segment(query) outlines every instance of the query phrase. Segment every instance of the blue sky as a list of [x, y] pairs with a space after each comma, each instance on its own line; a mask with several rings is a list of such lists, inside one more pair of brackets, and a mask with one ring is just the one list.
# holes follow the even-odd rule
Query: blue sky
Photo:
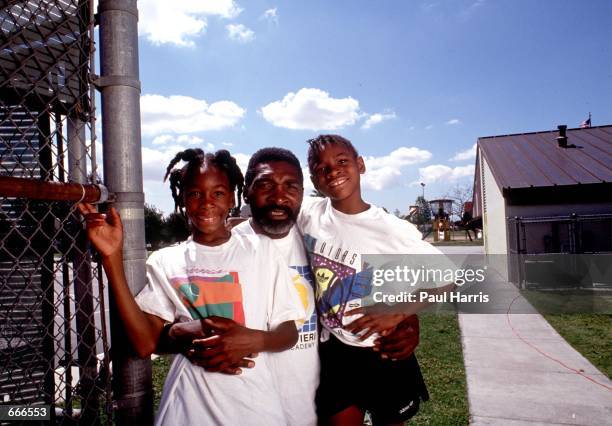
[[612, 124], [612, 24], [612, 2], [492, 0], [420, 1], [313, 0], [308, 2], [249, 0], [139, 0], [139, 34], [144, 184], [147, 202], [168, 213], [173, 207], [167, 184], [162, 184], [163, 170], [176, 151], [193, 145], [209, 149], [229, 148], [243, 166], [254, 151], [264, 146], [281, 146], [292, 150], [305, 165], [306, 140], [322, 133], [337, 133], [351, 139], [366, 160], [367, 174], [363, 179], [364, 199], [404, 214], [422, 189], [418, 182], [424, 182], [427, 199], [446, 195], [452, 187], [472, 183], [474, 162], [473, 147], [479, 136], [549, 130], [562, 123], [575, 128], [592, 112], [594, 125]]

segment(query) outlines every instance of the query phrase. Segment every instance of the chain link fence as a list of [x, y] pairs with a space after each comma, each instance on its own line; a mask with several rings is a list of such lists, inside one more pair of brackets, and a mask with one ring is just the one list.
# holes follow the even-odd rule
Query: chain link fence
[[[74, 199], [46, 201], [44, 195], [34, 199], [21, 196], [6, 196], [6, 185], [18, 192], [13, 182], [1, 181], [0, 190], [0, 404], [52, 404], [52, 422], [59, 424], [92, 424], [109, 422], [111, 409], [107, 301], [100, 268], [92, 261]], [[93, 1], [71, 0], [0, 1], [0, 180], [6, 177], [21, 178], [31, 186], [44, 182], [92, 184], [97, 182], [94, 88], [89, 80], [93, 72], [94, 39]]]
[[[543, 282], [542, 276], [548, 276], [551, 282], [549, 287], [576, 287], [577, 277], [585, 277], [591, 264], [585, 264], [585, 259], [593, 262], [597, 255], [612, 253], [612, 214], [601, 214], [579, 215], [574, 214], [562, 216], [532, 217], [516, 217], [507, 219], [507, 225], [509, 248], [509, 280], [523, 288], [527, 287], [534, 276], [540, 277], [538, 282]], [[553, 276], [551, 265], [556, 265], [561, 273]], [[607, 262], [609, 257], [601, 256], [602, 261]], [[572, 256], [559, 256], [563, 254]], [[611, 287], [607, 283], [606, 288]]]

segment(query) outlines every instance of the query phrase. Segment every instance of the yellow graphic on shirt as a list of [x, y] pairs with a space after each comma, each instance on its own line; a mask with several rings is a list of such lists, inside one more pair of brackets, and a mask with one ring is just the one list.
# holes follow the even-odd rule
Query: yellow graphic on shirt
[[[299, 296], [304, 309], [307, 312], [309, 304], [308, 299], [308, 291], [304, 282], [302, 278], [298, 273], [292, 277], [293, 284]], [[301, 327], [306, 320], [300, 320], [295, 322]]]
[[329, 269], [325, 268], [320, 268], [315, 271], [315, 278], [317, 285], [317, 299], [319, 299], [323, 293], [325, 293], [330, 285], [334, 276], [334, 272]]

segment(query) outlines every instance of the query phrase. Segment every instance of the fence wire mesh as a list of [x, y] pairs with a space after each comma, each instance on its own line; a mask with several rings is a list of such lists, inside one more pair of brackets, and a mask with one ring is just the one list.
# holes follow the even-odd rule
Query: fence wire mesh
[[[52, 420], [58, 424], [94, 424], [108, 422], [111, 405], [106, 298], [100, 268], [92, 262], [81, 222], [73, 201], [50, 202], [0, 196], [0, 404], [52, 404]], [[0, 1], [0, 175], [57, 182], [95, 183], [97, 174], [95, 154], [95, 113], [94, 90], [90, 82], [94, 57], [92, 1], [74, 0], [39, 0], [35, 1]]]
[[[576, 261], [577, 256], [564, 258], [549, 256], [555, 254], [578, 255], [594, 255], [612, 253], [612, 214], [601, 214], [579, 215], [574, 214], [562, 216], [532, 217], [516, 217], [507, 219], [507, 225], [509, 249], [509, 280], [523, 287], [528, 280], [529, 271], [526, 270], [526, 264], [530, 261], [552, 258], [556, 261], [566, 262], [564, 275], [554, 277], [558, 287], [576, 286], [573, 277], [585, 275], [584, 264]], [[551, 268], [546, 271], [550, 275]], [[564, 284], [563, 279], [569, 281]]]

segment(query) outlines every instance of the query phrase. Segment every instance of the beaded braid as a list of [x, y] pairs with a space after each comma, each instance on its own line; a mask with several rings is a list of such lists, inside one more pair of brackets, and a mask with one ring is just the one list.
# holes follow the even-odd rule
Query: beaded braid
[[[185, 181], [190, 172], [200, 167], [206, 162], [215, 166], [223, 170], [227, 173], [230, 189], [233, 193], [237, 188], [237, 206], [232, 210], [231, 215], [235, 216], [239, 214], [244, 183], [244, 179], [241, 171], [234, 157], [226, 150], [220, 150], [214, 153], [204, 153], [204, 151], [198, 148], [190, 148], [176, 154], [167, 167], [164, 182], [169, 176], [170, 187], [175, 206], [175, 210], [185, 217], [183, 197], [183, 190], [185, 185]], [[182, 168], [173, 170], [173, 167], [180, 161], [188, 162]]]
[[339, 135], [327, 134], [329, 135], [320, 135], [315, 138], [307, 140], [309, 146], [307, 160], [310, 173], [314, 176], [314, 170], [319, 160], [319, 156], [326, 147], [332, 144], [339, 144], [345, 147], [357, 158], [359, 154], [351, 142], [347, 139]]
[[236, 207], [233, 208], [230, 216], [235, 217], [239, 216], [244, 185], [244, 177], [234, 157], [226, 150], [219, 150], [213, 155], [207, 153], [206, 158], [216, 166], [226, 171], [229, 181], [230, 189], [233, 191], [237, 190], [237, 198]]

